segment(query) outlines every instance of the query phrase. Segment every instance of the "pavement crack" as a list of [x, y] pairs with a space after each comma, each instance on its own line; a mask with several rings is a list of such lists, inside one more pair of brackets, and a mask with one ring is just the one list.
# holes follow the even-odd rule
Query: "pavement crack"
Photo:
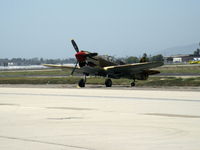
[[51, 145], [60, 146], [66, 147], [70, 148], [68, 147], [74, 148], [88, 150], [93, 150], [93, 149], [85, 147], [78, 146], [72, 145], [70, 145], [58, 143], [51, 142], [38, 140], [30, 139], [16, 137], [4, 136], [0, 136], [0, 138], [12, 140], [24, 141], [27, 142], [38, 143]]
[[187, 118], [200, 118], [200, 116], [194, 115], [188, 115], [174, 114], [160, 113], [143, 113], [143, 115], [147, 115], [156, 116], [169, 117], [174, 117]]

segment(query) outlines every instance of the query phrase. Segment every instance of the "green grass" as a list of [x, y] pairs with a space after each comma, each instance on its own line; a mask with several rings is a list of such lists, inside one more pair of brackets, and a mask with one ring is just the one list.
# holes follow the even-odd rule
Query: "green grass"
[[57, 77], [40, 77], [42, 78], [36, 77], [1, 77], [0, 80], [0, 84], [72, 84], [76, 83], [76, 79], [78, 82], [79, 78], [75, 77], [70, 77], [66, 78], [62, 77], [61, 78]]
[[[44, 76], [42, 75], [49, 76], [63, 76], [70, 75], [71, 71], [71, 70], [52, 69], [46, 69], [44, 70], [30, 70], [12, 71], [0, 71], [0, 76]], [[165, 65], [158, 68], [155, 68], [155, 70], [157, 70], [161, 72], [162, 73], [166, 73], [183, 74], [200, 74], [200, 65]], [[76, 74], [77, 73], [73, 74], [76, 75]]]
[[149, 80], [143, 81], [138, 82], [137, 86], [150, 86], [154, 87], [165, 86], [200, 86], [200, 77], [192, 77], [188, 78], [174, 77], [150, 77]]
[[200, 74], [200, 65], [165, 65], [163, 66], [155, 69], [158, 70], [162, 73], [168, 73], [183, 74]]
[[[0, 71], [0, 76], [4, 76], [5, 77], [0, 77], [0, 84], [77, 84], [80, 78], [80, 77], [73, 76], [73, 77], [67, 76], [71, 74], [71, 70], [66, 70], [64, 71], [60, 69], [47, 69], [43, 70], [33, 70], [11, 71]], [[149, 80], [143, 81], [136, 81], [136, 86], [200, 86], [200, 77], [190, 77], [185, 78], [169, 77], [164, 77], [154, 76], [147, 79]], [[170, 73], [185, 74], [189, 73], [190, 74], [195, 74], [199, 73], [200, 75], [200, 65], [167, 65], [155, 69], [159, 70], [162, 73]], [[104, 84], [105, 80], [104, 78], [98, 77], [91, 77], [87, 79], [87, 83], [90, 84]], [[131, 81], [133, 80], [125, 79], [113, 79], [113, 84], [116, 85], [130, 85]], [[45, 76], [43, 77], [33, 77], [35, 76]], [[57, 76], [62, 76], [60, 77], [55, 77]]]
[[46, 76], [50, 75], [48, 76], [54, 75], [54, 76], [58, 75], [56, 76], [63, 75], [68, 75], [72, 72], [68, 71], [64, 71], [60, 69], [49, 69], [47, 70], [30, 70], [14, 71], [0, 71], [0, 75], [7, 76], [40, 76], [44, 75]]
[[[80, 77], [41, 77], [43, 78], [35, 77], [1, 77], [0, 80], [0, 84], [77, 84], [80, 79]], [[170, 86], [200, 86], [200, 77], [185, 78], [167, 77], [151, 77], [147, 80], [143, 81], [136, 81], [136, 86], [140, 87], [145, 86], [153, 87]], [[87, 84], [94, 84], [103, 85], [105, 81], [105, 79], [104, 78], [96, 77], [91, 77], [87, 79]], [[129, 86], [132, 81], [133, 80], [125, 79], [113, 79], [113, 85], [127, 85]]]

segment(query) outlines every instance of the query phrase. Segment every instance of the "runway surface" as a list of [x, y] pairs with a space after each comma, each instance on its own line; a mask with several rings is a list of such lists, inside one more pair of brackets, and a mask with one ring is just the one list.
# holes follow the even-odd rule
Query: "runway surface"
[[97, 89], [87, 88], [83, 89], [67, 88], [5, 88], [0, 87], [0, 149], [5, 150], [66, 150], [134, 150], [199, 150], [200, 146], [200, 91], [153, 90], [135, 90], [130, 88], [124, 89], [109, 89], [101, 88]]

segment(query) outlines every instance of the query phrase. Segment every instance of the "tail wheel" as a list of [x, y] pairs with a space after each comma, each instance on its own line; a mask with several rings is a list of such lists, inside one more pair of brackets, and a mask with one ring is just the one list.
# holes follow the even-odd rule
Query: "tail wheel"
[[82, 79], [81, 80], [80, 79], [78, 83], [79, 87], [85, 87], [85, 81], [86, 80]]
[[111, 87], [112, 85], [112, 80], [110, 79], [106, 79], [105, 82], [106, 87]]

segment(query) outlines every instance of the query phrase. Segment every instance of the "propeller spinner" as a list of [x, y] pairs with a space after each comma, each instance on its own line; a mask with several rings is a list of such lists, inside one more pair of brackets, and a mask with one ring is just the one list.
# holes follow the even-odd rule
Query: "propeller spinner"
[[79, 51], [79, 49], [75, 41], [72, 39], [71, 42], [74, 48], [77, 53], [76, 52], [75, 56], [77, 60], [77, 61], [74, 68], [71, 73], [72, 76], [74, 72], [77, 67], [78, 63], [80, 67], [82, 67], [86, 65], [87, 56], [88, 57], [95, 60], [97, 59], [93, 58], [93, 57], [98, 55], [98, 53], [92, 53], [85, 51]]

